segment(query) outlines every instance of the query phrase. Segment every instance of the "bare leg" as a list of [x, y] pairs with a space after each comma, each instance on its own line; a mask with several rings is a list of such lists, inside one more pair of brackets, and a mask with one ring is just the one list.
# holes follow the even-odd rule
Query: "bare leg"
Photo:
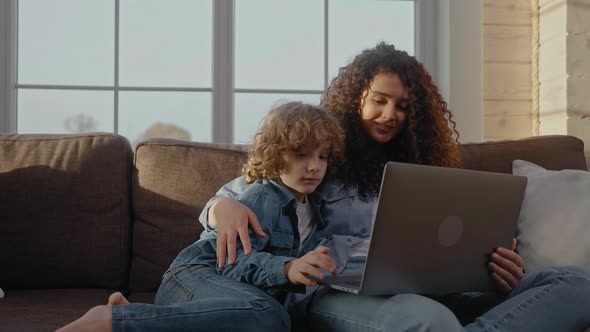
[[112, 330], [111, 307], [106, 305], [101, 305], [92, 308], [85, 314], [80, 318], [65, 326], [57, 330], [56, 332], [83, 331], [100, 331], [111, 332]]
[[119, 292], [110, 294], [107, 305], [102, 305], [94, 307], [80, 318], [56, 331], [58, 332], [79, 331], [112, 331], [112, 322], [111, 309], [110, 307], [123, 304], [129, 304], [129, 301]]

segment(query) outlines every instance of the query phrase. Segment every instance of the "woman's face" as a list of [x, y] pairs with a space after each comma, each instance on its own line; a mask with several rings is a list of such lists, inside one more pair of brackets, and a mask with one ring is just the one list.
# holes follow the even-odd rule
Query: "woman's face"
[[407, 120], [407, 110], [404, 108], [405, 100], [408, 96], [407, 90], [398, 76], [399, 75], [389, 72], [380, 72], [375, 76], [373, 81], [368, 90], [364, 91], [360, 112], [363, 128], [374, 141], [384, 144], [395, 138], [405, 127]]

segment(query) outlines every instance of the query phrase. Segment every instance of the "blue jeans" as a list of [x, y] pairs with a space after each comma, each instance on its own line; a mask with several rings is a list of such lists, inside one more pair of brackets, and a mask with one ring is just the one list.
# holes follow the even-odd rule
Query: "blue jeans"
[[136, 303], [114, 306], [112, 310], [113, 331], [263, 331], [290, 331], [290, 318], [284, 307], [273, 298], [263, 291], [251, 285], [218, 275], [216, 271], [212, 268], [200, 266], [181, 266], [170, 271], [165, 274], [155, 299], [155, 304], [146, 304]]
[[[590, 272], [579, 267], [559, 267], [528, 274], [522, 279], [505, 300], [498, 304], [466, 326], [462, 326], [457, 317], [448, 307], [426, 296], [410, 294], [403, 294], [392, 296], [360, 296], [332, 290], [323, 289], [316, 293], [309, 306], [309, 316], [312, 328], [319, 331], [533, 331], [537, 332], [550, 331], [580, 331], [590, 326]], [[479, 296], [464, 295], [465, 306], [470, 307]], [[436, 299], [444, 302], [444, 296]]]

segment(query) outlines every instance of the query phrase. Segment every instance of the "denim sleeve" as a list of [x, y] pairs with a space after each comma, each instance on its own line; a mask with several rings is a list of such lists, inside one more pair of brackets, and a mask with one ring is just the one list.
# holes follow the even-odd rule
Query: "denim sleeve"
[[245, 255], [242, 244], [237, 243], [237, 253], [236, 262], [221, 269], [218, 268], [218, 273], [243, 282], [246, 282], [258, 287], [266, 288], [283, 285], [289, 282], [284, 273], [284, 266], [286, 262], [294, 259], [295, 257], [275, 256], [270, 253], [263, 251], [270, 241], [270, 237], [275, 224], [280, 217], [281, 206], [278, 201], [263, 194], [259, 194], [254, 196], [250, 196], [240, 201], [251, 209], [257, 215], [263, 229], [267, 236], [263, 237], [257, 236], [249, 229], [252, 247], [252, 251], [249, 255]]
[[247, 187], [244, 176], [241, 176], [228, 183], [218, 190], [215, 196], [209, 200], [201, 212], [199, 217], [199, 221], [203, 226], [206, 232], [215, 232], [215, 229], [208, 224], [208, 213], [209, 209], [214, 202], [218, 199], [222, 197], [230, 197], [235, 199], [238, 195], [244, 191]]

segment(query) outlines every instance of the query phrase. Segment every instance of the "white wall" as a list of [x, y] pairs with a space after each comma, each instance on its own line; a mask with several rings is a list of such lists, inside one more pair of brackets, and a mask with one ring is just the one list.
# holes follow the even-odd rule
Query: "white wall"
[[540, 135], [561, 134], [573, 135], [584, 141], [587, 163], [590, 170], [590, 101], [588, 94], [590, 83], [590, 46], [588, 38], [590, 34], [590, 8], [587, 1], [545, 0], [540, 2], [540, 34], [539, 59]]
[[437, 47], [438, 63], [435, 76], [441, 89], [442, 94], [454, 115], [461, 143], [478, 142], [483, 141], [483, 81], [482, 58], [482, 0], [438, 0], [438, 34]]

